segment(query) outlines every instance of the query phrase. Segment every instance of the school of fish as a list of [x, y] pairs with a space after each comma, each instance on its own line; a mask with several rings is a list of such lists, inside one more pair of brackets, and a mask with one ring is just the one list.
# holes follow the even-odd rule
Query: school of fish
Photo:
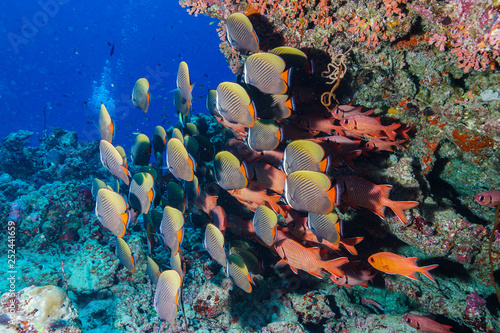
[[[181, 122], [174, 128], [165, 130], [161, 125], [155, 128], [152, 139], [143, 133], [136, 135], [130, 154], [113, 142], [115, 124], [103, 104], [99, 113], [100, 157], [103, 165], [115, 179], [110, 185], [96, 178], [91, 186], [96, 202], [95, 213], [102, 225], [116, 236], [116, 254], [124, 267], [132, 274], [135, 270], [134, 256], [125, 240], [129, 227], [142, 216], [148, 254], [146, 271], [155, 287], [154, 307], [162, 321], [174, 323], [181, 300], [184, 274], [182, 242], [186, 223], [204, 228], [203, 245], [214, 262], [218, 263], [237, 286], [249, 294], [256, 287], [253, 277], [258, 271], [258, 259], [253, 248], [263, 246], [276, 256], [276, 268], [289, 267], [295, 274], [302, 270], [319, 279], [329, 278], [339, 286], [367, 286], [377, 271], [404, 276], [416, 280], [418, 272], [435, 282], [429, 271], [438, 265], [416, 266], [416, 258], [405, 258], [390, 252], [358, 253], [355, 247], [364, 238], [343, 236], [341, 216], [350, 208], [369, 210], [384, 220], [386, 206], [392, 210], [400, 223], [406, 224], [410, 215], [405, 212], [419, 205], [414, 201], [394, 201], [389, 198], [391, 185], [373, 183], [356, 175], [355, 159], [360, 156], [401, 147], [408, 137], [406, 128], [397, 123], [384, 125], [381, 119], [372, 116], [373, 110], [362, 112], [362, 106], [338, 105], [332, 109], [311, 107], [309, 102], [296, 94], [304, 86], [317, 86], [311, 59], [301, 50], [284, 46], [264, 52], [259, 47], [259, 40], [245, 14], [237, 13], [228, 17], [226, 24], [228, 42], [245, 56], [243, 74], [234, 82], [222, 82], [208, 93], [206, 105], [208, 111], [230, 134], [225, 146], [216, 146], [206, 135], [206, 125], [201, 117], [196, 124], [189, 122], [193, 98], [188, 66], [184, 61], [179, 64], [173, 102]], [[148, 79], [140, 78], [134, 85], [131, 99], [134, 106], [146, 112], [151, 106]], [[163, 270], [152, 258], [161, 245], [170, 253], [170, 268]], [[225, 207], [219, 199], [223, 190], [240, 202], [241, 207]], [[482, 204], [497, 204], [499, 195], [479, 196], [475, 199]]]

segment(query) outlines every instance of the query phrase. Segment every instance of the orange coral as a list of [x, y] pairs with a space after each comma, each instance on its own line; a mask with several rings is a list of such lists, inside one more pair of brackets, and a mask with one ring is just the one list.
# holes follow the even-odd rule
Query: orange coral
[[494, 145], [494, 140], [487, 136], [483, 137], [469, 133], [465, 130], [453, 130], [452, 134], [454, 141], [459, 147], [462, 151], [471, 152], [477, 155], [479, 151], [483, 149]]

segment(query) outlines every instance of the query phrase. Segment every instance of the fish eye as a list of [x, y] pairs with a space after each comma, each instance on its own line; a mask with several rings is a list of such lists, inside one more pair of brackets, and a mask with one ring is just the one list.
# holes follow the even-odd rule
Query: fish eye
[[484, 195], [483, 197], [482, 195], [478, 197], [479, 202], [480, 201], [484, 201], [485, 197], [484, 199]]
[[404, 320], [409, 324], [412, 322], [411, 318], [408, 317]]
[[373, 263], [374, 262], [374, 258], [369, 258], [369, 261]]

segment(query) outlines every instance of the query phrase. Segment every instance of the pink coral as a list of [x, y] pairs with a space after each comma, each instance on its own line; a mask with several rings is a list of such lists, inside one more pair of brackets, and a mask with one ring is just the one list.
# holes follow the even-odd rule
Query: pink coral
[[484, 331], [486, 326], [485, 317], [485, 306], [486, 302], [477, 292], [473, 292], [467, 296], [466, 301], [467, 303], [464, 314], [464, 321], [469, 325], [477, 329], [477, 330]]

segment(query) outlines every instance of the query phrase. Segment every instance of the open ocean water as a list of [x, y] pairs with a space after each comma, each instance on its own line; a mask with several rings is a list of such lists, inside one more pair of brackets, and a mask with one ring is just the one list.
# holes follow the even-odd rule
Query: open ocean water
[[338, 2], [327, 0], [122, 0], [21, 0], [1, 4], [0, 23], [0, 333], [237, 332], [290, 333], [315, 332], [500, 332], [499, 254], [500, 168], [500, 8], [498, 0], [375, 0]]
[[[35, 132], [35, 137], [43, 136], [43, 130], [58, 127], [77, 132], [80, 141], [89, 141], [100, 139], [96, 125], [101, 101], [116, 121], [116, 128], [126, 129], [129, 134], [133, 131], [150, 132], [158, 124], [174, 125], [178, 120], [173, 103], [173, 95], [170, 91], [176, 88], [175, 82], [179, 61], [186, 61], [190, 67], [191, 79], [194, 84], [194, 112], [206, 112], [205, 97], [208, 89], [214, 89], [218, 82], [234, 78], [218, 48], [219, 42], [214, 19], [202, 15], [196, 18], [190, 15], [174, 1], [165, 2], [149, 1], [103, 2], [81, 1], [24, 1], [8, 3], [1, 15], [2, 52], [0, 93], [5, 121], [0, 124], [0, 136], [4, 137], [14, 131], [22, 129]], [[146, 117], [131, 104], [130, 97], [134, 82], [140, 77], [149, 78], [151, 95], [154, 102]], [[124, 144], [132, 141], [121, 131], [117, 131], [117, 139]]]

